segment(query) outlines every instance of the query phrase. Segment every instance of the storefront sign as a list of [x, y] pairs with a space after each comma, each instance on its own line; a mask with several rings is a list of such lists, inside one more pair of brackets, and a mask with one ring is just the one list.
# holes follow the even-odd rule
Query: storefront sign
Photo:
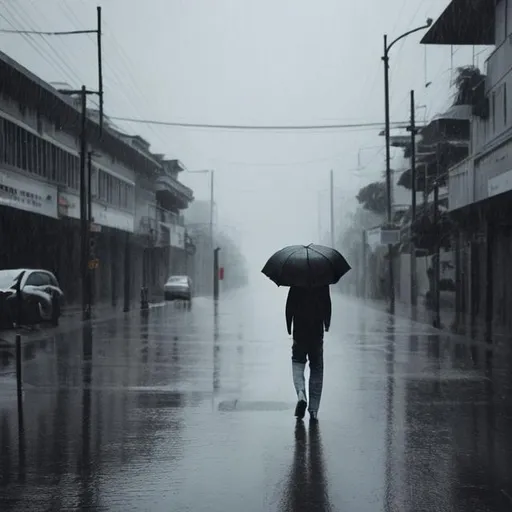
[[[97, 203], [92, 203], [92, 220], [95, 225], [105, 226], [124, 231], [134, 232], [134, 216], [128, 213], [117, 210]], [[76, 219], [80, 219], [80, 206], [79, 197], [73, 194], [59, 192], [59, 215]], [[97, 226], [95, 226], [95, 231], [98, 231]]]
[[27, 177], [10, 172], [4, 171], [0, 171], [0, 205], [14, 208], [55, 218], [57, 218], [57, 191], [56, 187]]
[[103, 206], [99, 204], [93, 203], [92, 208], [92, 214], [94, 223], [129, 232], [134, 232], [134, 215], [114, 209], [110, 207]]
[[80, 217], [79, 198], [75, 195], [59, 192], [58, 197], [58, 213], [60, 217], [69, 217], [79, 219]]

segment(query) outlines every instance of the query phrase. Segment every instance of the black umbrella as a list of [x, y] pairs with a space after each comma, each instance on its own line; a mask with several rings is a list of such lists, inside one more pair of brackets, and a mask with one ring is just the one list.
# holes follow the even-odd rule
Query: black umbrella
[[275, 253], [267, 262], [262, 270], [263, 273], [279, 286], [300, 286], [305, 287], [330, 285], [338, 282], [342, 276], [352, 269], [343, 256], [336, 249], [320, 245], [311, 244], [307, 246], [301, 245], [288, 246]]

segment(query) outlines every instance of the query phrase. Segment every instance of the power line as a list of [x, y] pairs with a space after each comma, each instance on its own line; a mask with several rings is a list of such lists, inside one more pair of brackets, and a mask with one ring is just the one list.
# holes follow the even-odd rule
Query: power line
[[46, 31], [26, 30], [22, 30], [0, 29], [0, 33], [13, 34], [33, 35], [50, 36], [65, 35], [88, 34], [97, 33], [97, 30], [84, 30], [64, 31], [50, 32]]
[[[219, 129], [232, 130], [270, 131], [288, 131], [311, 130], [347, 129], [354, 128], [377, 128], [382, 126], [384, 122], [375, 122], [323, 125], [246, 125], [224, 124], [195, 123], [177, 122], [142, 119], [124, 117], [108, 116], [112, 120], [136, 123], [189, 128]], [[390, 124], [397, 128], [406, 128], [409, 122], [393, 122]]]

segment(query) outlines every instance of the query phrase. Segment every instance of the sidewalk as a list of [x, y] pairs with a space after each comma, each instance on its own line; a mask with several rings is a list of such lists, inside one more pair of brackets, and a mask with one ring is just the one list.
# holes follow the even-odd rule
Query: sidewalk
[[[425, 301], [424, 297], [418, 297], [418, 303], [416, 307], [416, 313], [414, 319], [411, 304], [396, 300], [395, 305], [395, 315], [404, 318], [410, 319], [415, 321], [433, 326], [435, 313], [426, 307]], [[444, 308], [441, 304], [440, 318], [441, 316], [441, 328], [439, 329], [452, 332], [455, 321], [455, 309], [444, 300]], [[366, 299], [367, 305], [375, 309], [384, 310], [388, 310], [388, 304], [386, 300], [370, 299]]]
[[[46, 324], [38, 325], [31, 327], [22, 327], [19, 329], [12, 329], [0, 331], [0, 347], [11, 346], [15, 345], [15, 339], [17, 334], [21, 335], [23, 341], [33, 341], [46, 336], [66, 333], [79, 327], [85, 323], [82, 317], [82, 306], [72, 305], [63, 309], [59, 324], [56, 328]], [[93, 308], [92, 317], [90, 321], [94, 324], [103, 322], [126, 315], [140, 314], [140, 303], [132, 302], [129, 312], [124, 312], [121, 306], [114, 307], [109, 303], [98, 304]], [[166, 306], [166, 302], [162, 300], [148, 303], [150, 309]]]

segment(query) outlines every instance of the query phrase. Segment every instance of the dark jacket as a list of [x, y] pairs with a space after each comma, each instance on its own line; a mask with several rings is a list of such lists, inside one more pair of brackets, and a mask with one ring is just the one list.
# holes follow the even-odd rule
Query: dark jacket
[[293, 338], [315, 341], [323, 339], [324, 332], [329, 330], [331, 318], [331, 301], [330, 297], [329, 286], [314, 288], [307, 288], [291, 287], [288, 296], [286, 304], [286, 320], [288, 333], [292, 334], [292, 322], [293, 324]]

